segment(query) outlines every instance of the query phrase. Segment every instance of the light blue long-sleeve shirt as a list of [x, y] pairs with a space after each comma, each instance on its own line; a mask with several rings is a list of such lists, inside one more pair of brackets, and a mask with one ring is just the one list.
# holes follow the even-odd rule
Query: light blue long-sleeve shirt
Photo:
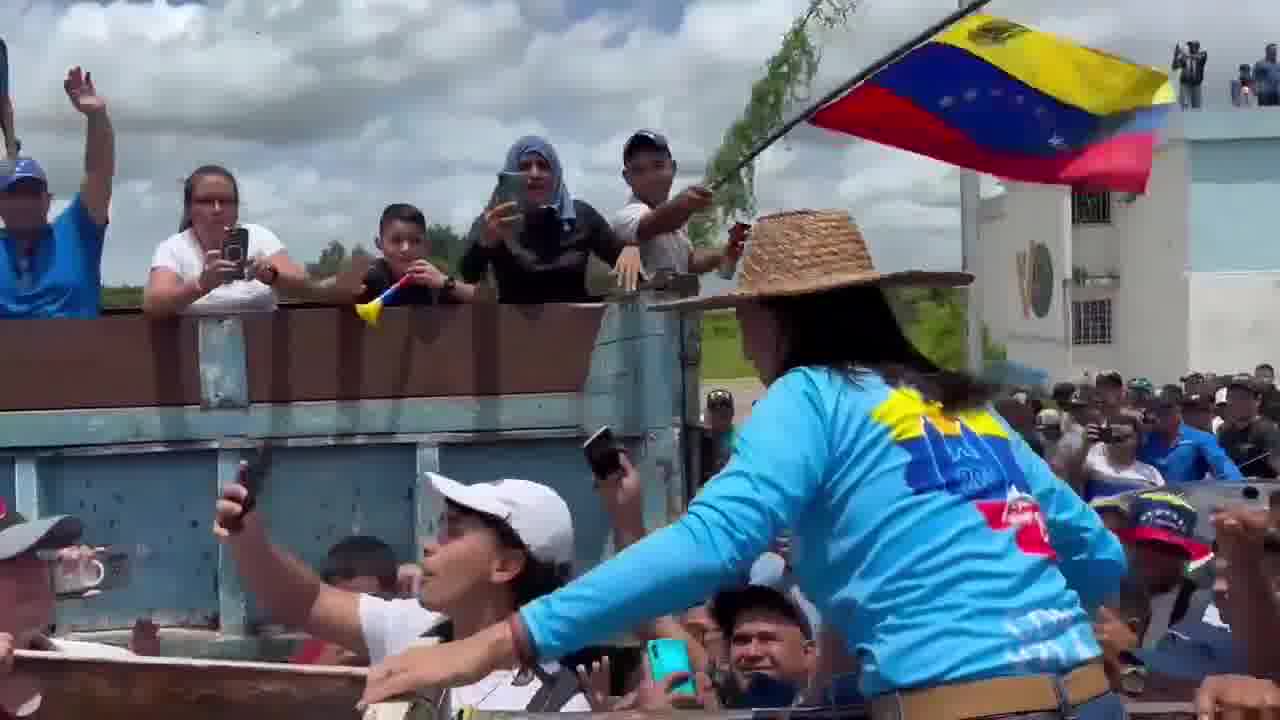
[[1100, 655], [1087, 614], [1118, 589], [1127, 568], [1123, 548], [1095, 514], [1002, 420], [987, 410], [966, 413], [959, 424], [910, 389], [889, 387], [877, 374], [860, 374], [855, 381], [832, 369], [799, 368], [776, 381], [753, 410], [727, 467], [697, 495], [684, 518], [634, 545], [561, 590], [525, 606], [521, 614], [539, 656], [558, 657], [704, 599], [736, 579], [784, 529], [793, 528], [792, 561], [801, 589], [814, 602], [826, 623], [838, 628], [862, 662], [862, 690], [868, 697], [895, 690], [998, 676], [1066, 671]]

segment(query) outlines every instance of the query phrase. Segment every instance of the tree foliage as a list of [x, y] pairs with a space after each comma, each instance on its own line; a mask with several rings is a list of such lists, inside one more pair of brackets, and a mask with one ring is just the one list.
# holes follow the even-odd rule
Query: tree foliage
[[101, 289], [101, 307], [106, 309], [137, 308], [141, 306], [143, 297], [143, 286], [121, 285], [119, 286], [106, 286]]
[[[337, 240], [332, 240], [323, 250], [315, 262], [307, 263], [305, 268], [309, 276], [315, 279], [325, 279], [336, 275], [349, 263], [347, 247]], [[360, 255], [371, 257], [370, 252], [360, 244], [356, 244], [350, 253], [352, 259]]]
[[861, 4], [861, 0], [810, 0], [807, 11], [797, 18], [783, 36], [780, 48], [765, 64], [765, 74], [753, 84], [749, 100], [742, 114], [725, 132], [722, 143], [707, 164], [706, 183], [724, 179], [715, 189], [715, 200], [712, 210], [693, 219], [689, 226], [690, 237], [696, 246], [704, 247], [716, 244], [721, 229], [737, 215], [751, 216], [755, 211], [754, 162], [735, 173], [730, 173], [756, 146], [783, 125], [793, 104], [808, 97], [821, 60], [821, 49], [815, 39], [815, 31], [844, 25]]

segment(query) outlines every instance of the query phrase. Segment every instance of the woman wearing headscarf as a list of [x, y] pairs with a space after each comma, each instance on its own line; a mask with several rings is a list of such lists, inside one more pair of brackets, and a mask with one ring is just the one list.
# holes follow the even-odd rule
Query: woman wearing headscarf
[[892, 313], [884, 287], [962, 285], [973, 280], [967, 273], [876, 272], [864, 240], [845, 212], [802, 211], [764, 217], [755, 225], [738, 286], [726, 294], [667, 303], [663, 309], [736, 308], [744, 348], [768, 389], [738, 435], [730, 463], [693, 499], [683, 518], [630, 547], [565, 587], [465, 641], [405, 653], [371, 670], [364, 699], [372, 702], [416, 688], [466, 683], [495, 667], [561, 656], [662, 614], [694, 604], [730, 583], [786, 530], [792, 529], [790, 565], [800, 588], [861, 663], [860, 688], [875, 720], [963, 720], [999, 716], [1053, 715], [1095, 720], [1124, 718], [1123, 704], [1111, 692], [1089, 615], [1117, 589], [1127, 569], [1123, 547], [1088, 507], [990, 407], [991, 389], [964, 373], [942, 370], [912, 346]]
[[459, 266], [465, 283], [478, 283], [493, 268], [500, 303], [533, 304], [556, 302], [584, 302], [592, 300], [586, 285], [586, 270], [590, 253], [614, 268], [620, 284], [628, 291], [634, 290], [641, 271], [639, 246], [625, 246], [608, 223], [590, 204], [572, 197], [565, 182], [559, 158], [551, 144], [538, 136], [525, 136], [516, 141], [507, 152], [503, 173], [523, 173], [527, 180], [527, 197], [524, 209], [513, 202], [499, 203], [500, 195], [495, 191], [485, 212], [474, 223], [468, 235], [469, 246]]

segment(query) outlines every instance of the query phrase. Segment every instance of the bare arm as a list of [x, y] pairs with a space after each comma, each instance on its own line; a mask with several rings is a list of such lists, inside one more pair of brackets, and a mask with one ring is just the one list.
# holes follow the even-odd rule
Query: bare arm
[[[313, 570], [295, 556], [271, 542], [257, 512], [242, 515], [242, 504], [247, 492], [242, 485], [231, 485], [224, 489], [222, 499], [218, 501], [215, 531], [230, 547], [242, 580], [272, 617], [290, 626], [299, 628], [319, 639], [334, 643], [362, 656], [368, 653], [359, 616], [359, 595], [325, 584]], [[236, 517], [243, 518], [243, 528], [233, 536], [226, 531], [224, 522]]]
[[87, 212], [96, 224], [105, 225], [108, 221], [115, 169], [115, 139], [112, 125], [107, 111], [104, 106], [101, 110], [87, 114], [88, 124], [85, 151], [85, 176], [81, 186], [81, 200]]
[[176, 315], [207, 294], [200, 286], [199, 280], [185, 281], [173, 270], [166, 268], [151, 268], [144, 290], [142, 308], [147, 315], [155, 317], [168, 317]]

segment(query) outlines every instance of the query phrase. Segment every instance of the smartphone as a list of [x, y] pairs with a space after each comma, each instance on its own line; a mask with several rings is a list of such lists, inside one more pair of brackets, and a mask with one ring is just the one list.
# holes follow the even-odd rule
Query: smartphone
[[221, 251], [222, 259], [235, 263], [237, 267], [236, 277], [241, 280], [245, 277], [248, 255], [248, 229], [243, 227], [235, 227], [230, 230], [224, 239]]
[[59, 599], [77, 599], [128, 586], [131, 581], [132, 560], [128, 551], [107, 549], [75, 568], [68, 568], [56, 558], [56, 553], [47, 559], [50, 569], [50, 578], [55, 595]]
[[606, 425], [597, 430], [583, 445], [584, 454], [587, 462], [595, 476], [599, 478], [605, 478], [621, 470], [620, 456], [622, 449], [616, 440], [611, 428]]
[[517, 207], [524, 211], [529, 210], [528, 187], [528, 175], [522, 172], [499, 172], [495, 206], [510, 202], [516, 203]]
[[237, 533], [243, 529], [243, 518], [255, 509], [264, 478], [269, 472], [271, 465], [272, 445], [264, 444], [257, 450], [256, 457], [248, 461], [248, 467], [242, 477], [238, 480], [247, 492], [245, 499], [242, 505], [242, 511], [239, 516], [227, 522], [226, 529], [233, 533]]
[[691, 696], [696, 695], [696, 690], [693, 678], [694, 673], [686, 644], [683, 640], [663, 638], [649, 641], [646, 649], [652, 673], [652, 680], [660, 685], [670, 676], [677, 673], [686, 673], [690, 677], [672, 689], [674, 693]]
[[1105, 425], [1100, 427], [1097, 434], [1098, 442], [1105, 444], [1112, 444], [1115, 439], [1114, 433], [1112, 427], [1109, 425]]

